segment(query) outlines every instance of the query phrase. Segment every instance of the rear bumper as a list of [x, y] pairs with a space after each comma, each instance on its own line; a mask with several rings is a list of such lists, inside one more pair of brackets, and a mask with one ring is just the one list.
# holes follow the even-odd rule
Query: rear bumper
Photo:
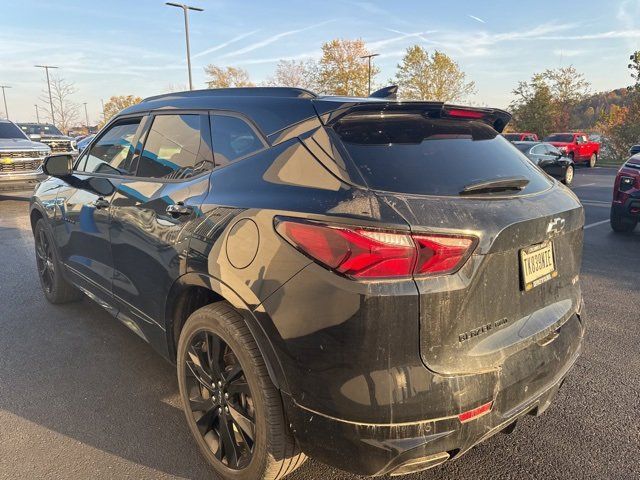
[[0, 191], [5, 191], [33, 189], [35, 185], [48, 177], [40, 170], [36, 171], [22, 173], [0, 174]]
[[[492, 398], [493, 406], [489, 413], [463, 423], [458, 418], [459, 411], [451, 411], [450, 415], [413, 422], [379, 424], [348, 421], [308, 409], [285, 395], [288, 416], [302, 450], [313, 458], [349, 472], [365, 475], [403, 474], [430, 468], [450, 459], [457, 459], [474, 446], [501, 431], [509, 431], [518, 419], [527, 414], [540, 415], [547, 409], [580, 354], [584, 329], [583, 323], [578, 315], [573, 315], [547, 344], [540, 342], [542, 354], [532, 355], [526, 350], [506, 361]], [[459, 396], [477, 396], [476, 407], [486, 402], [487, 398], [482, 396], [488, 385], [480, 385], [486, 377], [478, 376], [478, 384], [473, 392], [465, 391], [457, 392]]]

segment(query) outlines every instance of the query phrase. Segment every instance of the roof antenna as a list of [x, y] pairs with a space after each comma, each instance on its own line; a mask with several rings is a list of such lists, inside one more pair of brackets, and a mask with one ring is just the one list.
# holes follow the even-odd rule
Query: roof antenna
[[391, 85], [378, 90], [369, 95], [369, 98], [377, 98], [393, 100], [397, 99], [398, 85]]

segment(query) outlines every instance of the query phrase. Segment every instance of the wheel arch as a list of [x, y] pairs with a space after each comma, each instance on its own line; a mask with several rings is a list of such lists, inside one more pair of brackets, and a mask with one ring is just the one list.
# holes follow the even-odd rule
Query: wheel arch
[[45, 214], [39, 207], [35, 205], [31, 208], [29, 216], [30, 218], [30, 223], [32, 232], [36, 231], [35, 230], [35, 226], [38, 220], [41, 219], [48, 218]]
[[234, 290], [220, 280], [202, 273], [189, 272], [176, 279], [169, 292], [165, 307], [165, 327], [167, 338], [167, 344], [170, 360], [175, 361], [177, 353], [177, 344], [180, 332], [188, 316], [194, 311], [208, 304], [220, 301], [227, 301], [241, 314], [255, 341], [265, 362], [270, 377], [276, 388], [288, 394], [289, 390], [284, 372], [274, 348], [267, 334], [250, 308]]

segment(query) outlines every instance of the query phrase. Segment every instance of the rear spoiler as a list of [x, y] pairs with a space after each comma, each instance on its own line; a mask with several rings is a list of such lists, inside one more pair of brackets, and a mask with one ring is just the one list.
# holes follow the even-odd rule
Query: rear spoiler
[[345, 116], [360, 113], [369, 113], [378, 112], [382, 114], [396, 112], [417, 113], [433, 118], [445, 118], [480, 121], [489, 125], [499, 133], [502, 132], [511, 119], [511, 114], [503, 110], [488, 108], [481, 108], [451, 105], [441, 102], [436, 102], [392, 101], [373, 98], [359, 102], [355, 101], [342, 101], [338, 98], [321, 97], [312, 101], [323, 124], [328, 126], [338, 121]]

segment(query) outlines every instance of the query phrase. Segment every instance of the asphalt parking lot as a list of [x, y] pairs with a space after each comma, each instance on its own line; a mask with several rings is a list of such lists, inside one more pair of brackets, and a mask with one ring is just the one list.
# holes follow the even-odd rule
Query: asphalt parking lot
[[[62, 478], [213, 479], [191, 439], [180, 408], [174, 367], [161, 359], [152, 349], [90, 300], [59, 307], [50, 306], [41, 294], [35, 267], [32, 236], [27, 216], [28, 194], [0, 195], [0, 422], [0, 479]], [[588, 333], [583, 354], [550, 409], [540, 418], [526, 417], [512, 435], [497, 435], [455, 462], [406, 478], [411, 479], [582, 479], [621, 479], [640, 478], [640, 347], [640, 227], [632, 235], [615, 235], [608, 226], [609, 207], [615, 169], [592, 169], [578, 169], [573, 189], [587, 207], [582, 282], [587, 311]], [[356, 478], [312, 461], [288, 478], [295, 480]]]

